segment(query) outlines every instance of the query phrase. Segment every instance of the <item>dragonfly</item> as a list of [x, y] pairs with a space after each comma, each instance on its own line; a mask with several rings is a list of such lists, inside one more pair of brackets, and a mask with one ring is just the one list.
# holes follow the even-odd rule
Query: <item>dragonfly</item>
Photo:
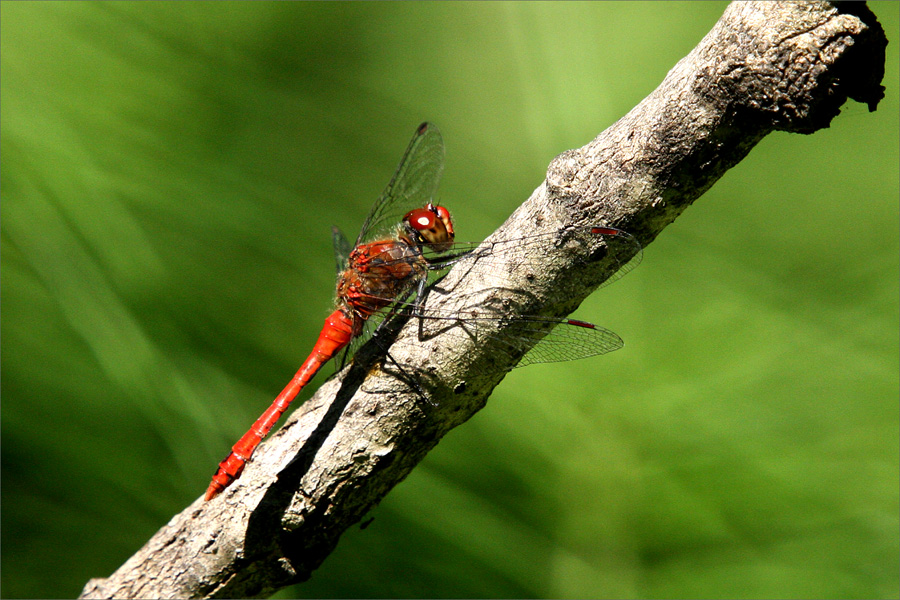
[[444, 143], [437, 126], [427, 122], [418, 127], [387, 187], [371, 210], [353, 246], [333, 227], [333, 242], [337, 263], [336, 308], [327, 318], [312, 351], [285, 388], [220, 463], [204, 496], [208, 502], [239, 478], [247, 462], [295, 398], [325, 364], [368, 336], [393, 315], [404, 311], [413, 317], [443, 324], [458, 324], [467, 331], [489, 336], [503, 352], [519, 361], [518, 366], [583, 358], [617, 350], [624, 345], [620, 337], [607, 329], [580, 320], [525, 316], [507, 317], [502, 310], [472, 309], [445, 313], [424, 307], [427, 287], [454, 265], [468, 259], [489, 274], [499, 259], [528, 250], [567, 246], [579, 249], [586, 255], [602, 246], [604, 258], [613, 259], [616, 270], [602, 285], [615, 281], [635, 267], [641, 259], [641, 246], [627, 231], [605, 226], [570, 226], [555, 232], [480, 243], [456, 243], [453, 220], [448, 209], [434, 202], [444, 163]]

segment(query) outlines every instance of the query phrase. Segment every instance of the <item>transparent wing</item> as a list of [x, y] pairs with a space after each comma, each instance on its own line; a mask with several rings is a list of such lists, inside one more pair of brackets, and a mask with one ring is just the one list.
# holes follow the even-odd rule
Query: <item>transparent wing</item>
[[[501, 352], [517, 363], [518, 367], [542, 363], [569, 361], [605, 354], [620, 349], [625, 344], [618, 335], [609, 330], [584, 321], [530, 316], [506, 317], [483, 310], [465, 310], [453, 315], [444, 315], [425, 309], [415, 317], [423, 320], [430, 335], [457, 327], [480, 344], [491, 344], [493, 352]], [[501, 361], [496, 367], [492, 366], [493, 360], [488, 360], [478, 370], [486, 374], [504, 369], [508, 366]], [[440, 324], [436, 327], [430, 326], [428, 322]]]
[[513, 357], [523, 347], [530, 348], [516, 366], [520, 367], [534, 364], [575, 360], [608, 353], [620, 349], [625, 344], [618, 335], [611, 331], [589, 323], [568, 319], [560, 320], [554, 324], [549, 324], [552, 328], [546, 335], [540, 337], [531, 318], [518, 319], [525, 326], [519, 331], [513, 331], [500, 338], [507, 350]]
[[332, 226], [332, 238], [337, 274], [339, 275], [348, 268], [349, 258], [353, 248], [343, 233], [336, 226]]
[[[496, 265], [505, 253], [514, 253], [514, 257], [541, 256], [537, 249], [570, 244], [572, 250], [581, 253], [581, 260], [609, 260], [615, 270], [603, 285], [618, 279], [635, 267], [641, 259], [641, 247], [634, 237], [621, 230], [603, 227], [570, 227], [551, 234], [545, 234], [510, 240], [477, 244], [454, 244], [452, 252], [421, 259], [429, 261], [428, 274], [441, 273], [454, 264], [467, 259], [472, 259], [471, 268], [490, 272], [494, 277], [490, 288], [472, 294], [463, 310], [444, 312], [416, 305], [415, 293], [419, 279], [409, 278], [401, 298], [383, 298], [386, 307], [371, 317], [370, 325], [377, 326], [384, 319], [399, 312], [406, 312], [421, 320], [420, 335], [424, 340], [445, 331], [455, 330], [480, 342], [490, 341], [494, 350], [509, 357], [520, 366], [539, 363], [574, 360], [607, 353], [622, 348], [623, 342], [614, 332], [580, 320], [526, 316], [510, 316], [510, 297], [498, 302], [489, 290], [506, 287]], [[523, 259], [515, 264], [515, 271], [543, 268], [541, 258]], [[488, 359], [477, 370], [488, 373], [507, 368], [510, 361], [499, 361], [496, 369], [491, 366], [492, 361]], [[387, 255], [373, 255], [373, 262], [390, 265]], [[523, 291], [523, 298], [527, 298], [529, 292]]]
[[356, 241], [357, 245], [369, 241], [399, 225], [404, 215], [412, 209], [422, 207], [433, 200], [442, 174], [444, 158], [444, 147], [441, 134], [434, 124], [426, 122], [420, 125], [407, 148], [393, 177], [378, 200], [372, 208]]
[[514, 256], [517, 268], [524, 269], [532, 268], [538, 270], [544, 267], [540, 259], [525, 258], [536, 249], [547, 249], [568, 244], [580, 255], [580, 260], [589, 261], [609, 260], [614, 271], [599, 287], [604, 287], [616, 281], [632, 270], [642, 261], [642, 249], [639, 242], [631, 234], [619, 229], [597, 226], [570, 226], [549, 234], [540, 234], [513, 239], [476, 243], [454, 243], [448, 251], [437, 253], [425, 247], [424, 254], [432, 269], [446, 269], [463, 260], [472, 260], [475, 268], [496, 273], [495, 265], [501, 260], [509, 262], [507, 255]]
[[[477, 243], [454, 243], [449, 251], [436, 253], [426, 248], [420, 248], [423, 252], [412, 262], [421, 262], [421, 266], [410, 270], [411, 258], [405, 254], [399, 259], [391, 256], [391, 250], [367, 255], [368, 265], [377, 265], [378, 269], [369, 268], [356, 274], [365, 283], [362, 287], [376, 303], [385, 306], [372, 316], [407, 308], [416, 302], [415, 293], [424, 277], [429, 285], [443, 275], [455, 264], [467, 261], [469, 270], [490, 274], [491, 287], [505, 287], [506, 277], [500, 267], [501, 262], [507, 271], [518, 273], [531, 271], [538, 272], [546, 267], [543, 250], [566, 245], [576, 254], [576, 260], [610, 262], [609, 276], [597, 287], [603, 287], [619, 279], [638, 265], [642, 257], [642, 248], [633, 236], [621, 230], [603, 227], [567, 227], [553, 233], [521, 237], [516, 239]], [[405, 273], [408, 278], [398, 287], [399, 280], [390, 278], [388, 286], [377, 283], [381, 277], [390, 277], [396, 273]], [[373, 295], [379, 289], [399, 291], [399, 297], [383, 297]], [[336, 252], [340, 244], [335, 237]]]

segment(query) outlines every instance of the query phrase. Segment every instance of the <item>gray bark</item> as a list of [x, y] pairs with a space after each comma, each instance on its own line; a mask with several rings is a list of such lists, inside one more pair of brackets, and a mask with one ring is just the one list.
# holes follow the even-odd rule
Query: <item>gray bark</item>
[[[488, 359], [500, 370], [513, 368], [513, 361], [498, 355], [490, 339], [474, 340], [451, 332], [425, 337], [413, 319], [399, 331], [390, 353], [408, 372], [421, 374], [420, 384], [437, 405], [424, 402], [418, 393], [371, 358], [377, 349], [363, 348], [358, 364], [325, 383], [257, 452], [240, 479], [211, 503], [199, 499], [176, 516], [110, 577], [87, 582], [82, 598], [264, 597], [285, 586], [306, 580], [335, 547], [341, 534], [374, 507], [452, 429], [480, 410], [503, 375], [485, 376], [477, 365]], [[553, 231], [569, 224], [613, 226], [629, 231], [645, 246], [766, 135], [775, 130], [811, 133], [828, 126], [848, 97], [874, 108], [881, 98], [886, 42], [882, 28], [864, 3], [735, 3], [731, 4], [710, 33], [671, 70], [661, 85], [634, 109], [584, 147], [563, 153], [550, 164], [546, 179], [493, 236], [500, 239]], [[484, 292], [483, 272], [460, 265], [440, 285], [453, 293], [429, 295], [428, 308], [458, 309], [463, 299], [482, 292], [522, 312], [561, 316], [572, 310], [615, 269], [603, 259], [582, 262], [552, 250], [525, 259], [541, 269], [510, 269], [509, 289], [528, 289], [527, 299], [511, 301], [505, 289]]]

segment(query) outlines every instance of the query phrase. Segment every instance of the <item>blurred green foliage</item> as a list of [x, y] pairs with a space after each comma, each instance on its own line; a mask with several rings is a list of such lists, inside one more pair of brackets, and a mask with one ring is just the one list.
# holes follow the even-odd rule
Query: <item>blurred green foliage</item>
[[[175, 513], [203, 492], [217, 462], [296, 370], [328, 313], [333, 280], [329, 225], [353, 232], [387, 181], [417, 123], [428, 118], [441, 126], [449, 150], [441, 199], [455, 211], [459, 239], [482, 239], [537, 187], [553, 155], [582, 145], [638, 103], [716, 22], [724, 3], [2, 3], [2, 596], [75, 597], [89, 577], [109, 575]], [[626, 349], [601, 359], [525, 368], [510, 375], [482, 413], [455, 431], [375, 511], [371, 527], [352, 530], [309, 583], [281, 592], [280, 597], [898, 597], [898, 11], [896, 3], [872, 3], [890, 37], [885, 99], [875, 114], [850, 104], [829, 129], [810, 136], [772, 134], [646, 250], [642, 268], [586, 302], [577, 314], [617, 330], [626, 340]]]

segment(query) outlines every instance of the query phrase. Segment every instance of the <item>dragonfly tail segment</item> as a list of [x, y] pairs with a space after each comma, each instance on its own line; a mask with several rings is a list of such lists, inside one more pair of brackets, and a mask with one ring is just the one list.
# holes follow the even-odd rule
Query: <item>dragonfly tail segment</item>
[[205, 494], [205, 501], [211, 500], [240, 477], [246, 463], [256, 448], [277, 422], [295, 397], [312, 378], [322, 366], [349, 343], [354, 333], [353, 319], [347, 316], [342, 309], [336, 309], [326, 320], [319, 337], [311, 353], [290, 382], [277, 397], [272, 404], [257, 420], [247, 433], [233, 446], [232, 451], [220, 464]]

